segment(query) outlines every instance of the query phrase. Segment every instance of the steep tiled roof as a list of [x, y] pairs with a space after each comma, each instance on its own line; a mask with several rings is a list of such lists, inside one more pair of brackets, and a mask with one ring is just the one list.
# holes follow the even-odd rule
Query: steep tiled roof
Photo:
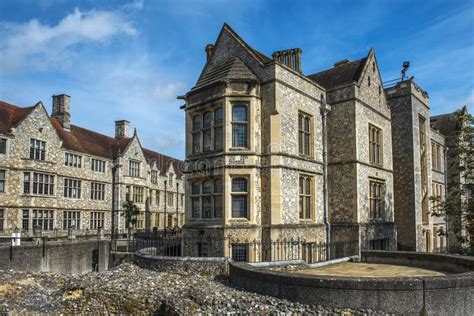
[[437, 130], [442, 134], [446, 136], [454, 136], [458, 127], [459, 122], [456, 117], [455, 113], [449, 113], [440, 115], [430, 117], [430, 126]]
[[30, 107], [23, 108], [1, 101], [0, 102], [0, 134], [4, 134], [8, 133], [11, 128], [16, 126], [20, 122], [34, 109], [34, 106]]
[[257, 78], [253, 72], [238, 58], [225, 62], [211, 69], [201, 76], [198, 81], [196, 85], [193, 89], [196, 89], [215, 82], [225, 79], [241, 79], [256, 80]]
[[118, 153], [123, 151], [131, 140], [131, 138], [117, 139], [92, 131], [73, 125], [70, 126], [70, 131], [65, 131], [59, 120], [54, 117], [50, 119], [52, 124], [55, 128], [60, 138], [62, 139], [64, 148], [105, 158], [112, 159], [116, 157]]
[[182, 177], [182, 171], [184, 170], [183, 165], [183, 161], [179, 160], [157, 152], [147, 149], [143, 148], [143, 152], [148, 162], [155, 161], [157, 161], [158, 167], [159, 165], [160, 173], [161, 175], [165, 175], [171, 163], [173, 166], [177, 177], [180, 178]]
[[[117, 139], [74, 125], [70, 125], [70, 130], [66, 131], [57, 118], [51, 116], [50, 120], [58, 135], [62, 141], [62, 147], [66, 149], [88, 154], [109, 159], [113, 159], [117, 157], [119, 153], [124, 151], [132, 138]], [[0, 133], [7, 133], [10, 129], [16, 125], [28, 115], [32, 111], [34, 107], [23, 108], [4, 102], [0, 101]], [[182, 177], [182, 161], [144, 148], [143, 151], [147, 160], [157, 159], [160, 164], [160, 173], [165, 174], [170, 163], [172, 163], [176, 171], [178, 177]]]
[[331, 89], [338, 86], [349, 83], [353, 82], [357, 82], [364, 68], [367, 57], [356, 61], [349, 61], [345, 63], [337, 65], [332, 68], [315, 74], [309, 75], [307, 77], [316, 82], [322, 86], [327, 89]]

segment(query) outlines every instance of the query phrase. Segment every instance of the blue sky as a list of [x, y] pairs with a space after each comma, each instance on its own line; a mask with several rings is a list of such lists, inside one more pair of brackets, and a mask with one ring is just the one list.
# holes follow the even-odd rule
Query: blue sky
[[0, 99], [21, 106], [30, 106], [41, 100], [50, 112], [52, 94], [66, 93], [72, 96], [72, 123], [110, 135], [114, 134], [114, 120], [127, 119], [137, 128], [143, 146], [184, 159], [184, 114], [178, 107], [183, 103], [175, 97], [187, 92], [194, 84], [205, 62], [204, 46], [214, 42], [225, 21], [252, 46], [268, 55], [277, 50], [299, 47], [303, 50], [303, 73], [308, 74], [330, 68], [336, 61], [346, 58], [354, 60], [365, 56], [371, 47], [375, 48], [383, 80], [395, 79], [399, 74], [403, 60], [412, 62], [408, 73], [430, 95], [432, 114], [450, 112], [466, 104], [472, 112], [474, 104], [474, 1], [345, 1], [282, 1], [244, 0], [145, 1], [2, 0], [0, 4]]

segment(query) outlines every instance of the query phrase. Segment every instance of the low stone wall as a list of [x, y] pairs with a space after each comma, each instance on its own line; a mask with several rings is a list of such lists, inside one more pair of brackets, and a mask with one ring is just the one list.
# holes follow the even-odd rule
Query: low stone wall
[[[463, 261], [459, 264], [464, 266], [463, 270], [470, 266], [471, 272], [452, 274], [440, 277], [398, 278], [366, 278], [328, 277], [270, 270], [254, 267], [245, 263], [231, 263], [229, 270], [231, 282], [250, 291], [287, 299], [306, 304], [356, 309], [367, 309], [380, 310], [390, 313], [404, 315], [419, 315], [420, 312], [425, 311], [431, 315], [472, 315], [474, 311], [474, 306], [472, 298], [474, 294], [474, 258], [465, 258], [442, 255], [437, 254], [437, 261], [450, 261], [453, 266], [458, 261]], [[378, 255], [371, 252], [363, 252], [362, 257], [369, 256], [374, 263]], [[402, 253], [390, 254], [400, 260], [399, 256], [408, 258], [412, 254]], [[383, 263], [397, 264], [383, 257], [383, 252], [376, 252], [387, 261]], [[448, 264], [444, 262], [443, 267]], [[431, 269], [436, 269], [432, 265]]]
[[35, 272], [48, 272], [65, 273], [82, 274], [93, 271], [103, 271], [108, 269], [109, 261], [109, 241], [105, 240], [63, 240], [59, 241], [51, 241], [35, 243], [24, 243], [20, 246], [12, 247], [9, 245], [0, 245], [0, 270], [28, 271]]
[[176, 257], [154, 256], [136, 252], [133, 257], [133, 262], [139, 267], [155, 271], [175, 273], [180, 274], [198, 274], [219, 275], [228, 274], [229, 258], [214, 257]]
[[370, 250], [370, 251], [361, 251], [361, 261], [368, 263], [393, 264], [397, 265], [408, 266], [427, 269], [443, 272], [456, 273], [461, 273], [474, 271], [474, 258], [470, 257], [435, 253], [414, 252], [406, 251], [380, 251]]

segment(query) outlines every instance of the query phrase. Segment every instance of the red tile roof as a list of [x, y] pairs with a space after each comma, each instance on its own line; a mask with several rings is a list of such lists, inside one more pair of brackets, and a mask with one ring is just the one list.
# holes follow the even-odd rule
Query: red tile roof
[[1, 101], [0, 102], [0, 134], [5, 134], [9, 133], [9, 130], [14, 127], [26, 117], [33, 110], [35, 106], [23, 108]]
[[316, 82], [322, 86], [327, 89], [331, 89], [341, 85], [350, 83], [358, 81], [367, 60], [367, 57], [356, 61], [349, 61], [345, 63], [337, 65], [330, 69], [317, 73], [306, 76]]
[[153, 161], [156, 161], [159, 167], [160, 173], [161, 175], [165, 175], [170, 165], [172, 164], [178, 178], [181, 178], [183, 173], [184, 167], [184, 162], [180, 160], [176, 159], [160, 153], [155, 152], [151, 150], [143, 148], [143, 152], [147, 161], [150, 163]]
[[[51, 117], [50, 119], [51, 123], [56, 130], [58, 135], [63, 140], [62, 147], [66, 149], [88, 154], [112, 160], [125, 150], [132, 138], [117, 139], [74, 125], [70, 125], [70, 131], [65, 130], [57, 118]], [[7, 133], [11, 128], [15, 126], [28, 115], [32, 111], [34, 107], [23, 108], [4, 102], [0, 101], [0, 133]], [[175, 170], [178, 177], [182, 178], [183, 162], [179, 160], [142, 147], [145, 157], [149, 163], [152, 160], [157, 160], [159, 164], [161, 174], [165, 174], [170, 164], [173, 164]]]

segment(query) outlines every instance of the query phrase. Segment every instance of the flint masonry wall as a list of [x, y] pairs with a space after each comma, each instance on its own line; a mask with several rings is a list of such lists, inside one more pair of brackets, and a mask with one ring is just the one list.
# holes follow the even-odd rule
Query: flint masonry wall
[[104, 271], [108, 269], [109, 261], [109, 241], [105, 240], [80, 240], [72, 241], [69, 240], [65, 241], [48, 241], [44, 244], [42, 240], [37, 244], [28, 243], [14, 248], [4, 244], [0, 245], [0, 270], [8, 270], [38, 272], [48, 272], [63, 273], [84, 274], [95, 270]]

